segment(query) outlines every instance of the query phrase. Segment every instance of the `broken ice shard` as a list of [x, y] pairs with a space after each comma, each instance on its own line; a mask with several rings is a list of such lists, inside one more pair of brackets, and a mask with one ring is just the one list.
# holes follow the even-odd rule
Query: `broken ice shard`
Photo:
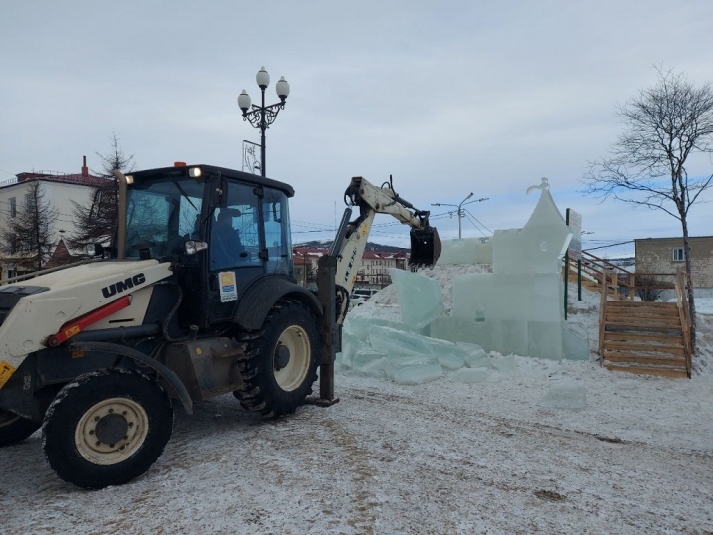
[[407, 385], [413, 385], [420, 384], [435, 380], [443, 376], [441, 365], [434, 356], [427, 356], [415, 357], [401, 357], [389, 359], [387, 370], [388, 377], [398, 384]]
[[491, 374], [487, 367], [480, 367], [476, 368], [462, 368], [456, 371], [451, 377], [451, 380], [468, 384], [483, 383], [488, 381]]
[[465, 357], [465, 352], [457, 347], [455, 343], [397, 330], [389, 327], [372, 326], [370, 330], [368, 339], [370, 344], [373, 349], [384, 351], [391, 356], [420, 356], [446, 354], [453, 354], [458, 355], [461, 359]]
[[589, 337], [586, 328], [580, 323], [567, 321], [564, 325], [563, 336], [564, 357], [569, 360], [588, 360], [590, 357]]
[[500, 355], [493, 358], [490, 363], [492, 367], [493, 367], [499, 371], [507, 373], [515, 370], [515, 363], [514, 354], [510, 354], [508, 355]]
[[353, 368], [360, 369], [374, 361], [388, 356], [382, 351], [373, 349], [367, 346], [364, 346], [357, 351], [353, 356], [352, 361]]
[[430, 323], [443, 309], [443, 305], [440, 287], [438, 281], [425, 276], [397, 269], [390, 269], [389, 272], [393, 281], [396, 286], [397, 294], [403, 322], [413, 329], [419, 329]]
[[586, 407], [586, 392], [584, 386], [578, 381], [570, 379], [565, 379], [559, 381], [553, 385], [540, 402], [539, 405], [543, 407], [553, 408], [580, 409]]

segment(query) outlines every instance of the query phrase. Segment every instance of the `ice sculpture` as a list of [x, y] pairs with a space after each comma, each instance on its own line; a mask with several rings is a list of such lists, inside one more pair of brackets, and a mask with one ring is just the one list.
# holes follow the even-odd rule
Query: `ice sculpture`
[[559, 273], [561, 259], [565, 254], [572, 236], [550, 193], [547, 181], [543, 179], [542, 185], [533, 187], [541, 190], [540, 198], [530, 218], [522, 229], [496, 230], [493, 239], [493, 273]]
[[493, 273], [464, 275], [455, 278], [452, 284], [452, 318], [437, 318], [429, 327], [428, 334], [455, 341], [476, 342], [489, 351], [494, 350], [504, 354], [514, 354], [559, 360], [564, 357], [563, 338], [563, 291], [560, 273], [561, 261], [572, 236], [549, 191], [547, 180], [543, 179], [542, 184], [531, 189], [540, 189], [540, 198], [530, 218], [522, 229], [496, 231], [492, 240]]
[[[345, 324], [340, 365], [356, 373], [390, 379], [400, 384], [419, 384], [448, 375], [451, 380], [470, 384], [495, 381], [515, 371], [515, 354], [559, 360], [563, 358], [584, 359], [589, 358], [589, 344], [585, 329], [565, 324], [563, 312], [563, 286], [560, 273], [561, 259], [572, 237], [550, 194], [547, 183], [539, 184], [540, 198], [524, 228], [498, 231], [490, 242], [472, 239], [445, 241], [440, 263], [480, 263], [485, 258], [493, 263], [493, 272], [457, 276], [451, 283], [452, 299], [451, 316], [442, 315], [443, 305], [439, 281], [418, 274], [397, 270], [390, 270], [398, 297], [402, 323], [361, 316], [350, 316]], [[583, 388], [562, 383], [555, 386], [542, 403], [547, 406], [578, 406], [582, 404]]]

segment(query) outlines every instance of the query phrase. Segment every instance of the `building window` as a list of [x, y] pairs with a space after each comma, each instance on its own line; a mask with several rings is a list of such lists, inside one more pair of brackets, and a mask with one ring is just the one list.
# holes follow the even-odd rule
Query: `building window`
[[676, 262], [681, 262], [685, 260], [684, 253], [684, 249], [682, 248], [673, 248], [673, 261]]
[[37, 200], [34, 194], [32, 193], [28, 193], [25, 195], [26, 199], [26, 205], [29, 210], [35, 210], [36, 208], [36, 200]]
[[15, 218], [17, 214], [16, 203], [16, 198], [12, 196], [9, 200], [10, 210], [10, 217]]

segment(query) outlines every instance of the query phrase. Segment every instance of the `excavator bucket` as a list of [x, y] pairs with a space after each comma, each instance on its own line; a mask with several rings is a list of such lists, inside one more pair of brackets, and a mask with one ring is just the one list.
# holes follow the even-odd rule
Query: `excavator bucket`
[[435, 265], [440, 256], [441, 250], [441, 242], [436, 227], [425, 226], [427, 227], [420, 229], [412, 229], [410, 233], [411, 239], [411, 256], [409, 262], [409, 266], [424, 267], [429, 267]]

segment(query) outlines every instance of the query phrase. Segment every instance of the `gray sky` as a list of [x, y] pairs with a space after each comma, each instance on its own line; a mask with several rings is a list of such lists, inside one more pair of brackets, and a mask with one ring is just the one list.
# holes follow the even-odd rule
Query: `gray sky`
[[[175, 160], [240, 168], [242, 139], [259, 142], [259, 131], [243, 121], [235, 99], [243, 88], [258, 102], [255, 74], [263, 64], [271, 76], [267, 104], [277, 102], [274, 85], [284, 75], [292, 87], [286, 106], [267, 133], [267, 176], [293, 184], [297, 194], [292, 203], [294, 241], [330, 237], [343, 209], [343, 193], [351, 176], [360, 175], [379, 185], [392, 174], [397, 192], [421, 209], [435, 202], [457, 204], [469, 193], [490, 199], [467, 208], [489, 230], [522, 227], [537, 203], [536, 195], [525, 196], [525, 189], [547, 176], [560, 211], [570, 207], [583, 214], [584, 248], [637, 238], [680, 235], [680, 223], [668, 215], [611, 201], [602, 204], [580, 193], [587, 162], [604, 155], [621, 130], [615, 108], [657, 81], [653, 63], [678, 69], [700, 84], [713, 78], [713, 3], [709, 0], [573, 1], [332, 1], [269, 2], [48, 1], [20, 2], [3, 0], [0, 21], [0, 181], [27, 170], [80, 171], [82, 155], [88, 155], [90, 169], [101, 167], [95, 152], [108, 153], [113, 129], [126, 153], [134, 154], [139, 169], [171, 165]], [[370, 238], [383, 243], [408, 244], [408, 229], [381, 215]], [[690, 235], [713, 235], [710, 204], [693, 207]], [[457, 218], [435, 218], [442, 238], [457, 237]], [[463, 236], [483, 236], [470, 220], [463, 220]], [[600, 256], [634, 252], [632, 246], [598, 250]], [[690, 170], [694, 175], [712, 172], [707, 158]], [[435, 215], [449, 209], [431, 207]]]

